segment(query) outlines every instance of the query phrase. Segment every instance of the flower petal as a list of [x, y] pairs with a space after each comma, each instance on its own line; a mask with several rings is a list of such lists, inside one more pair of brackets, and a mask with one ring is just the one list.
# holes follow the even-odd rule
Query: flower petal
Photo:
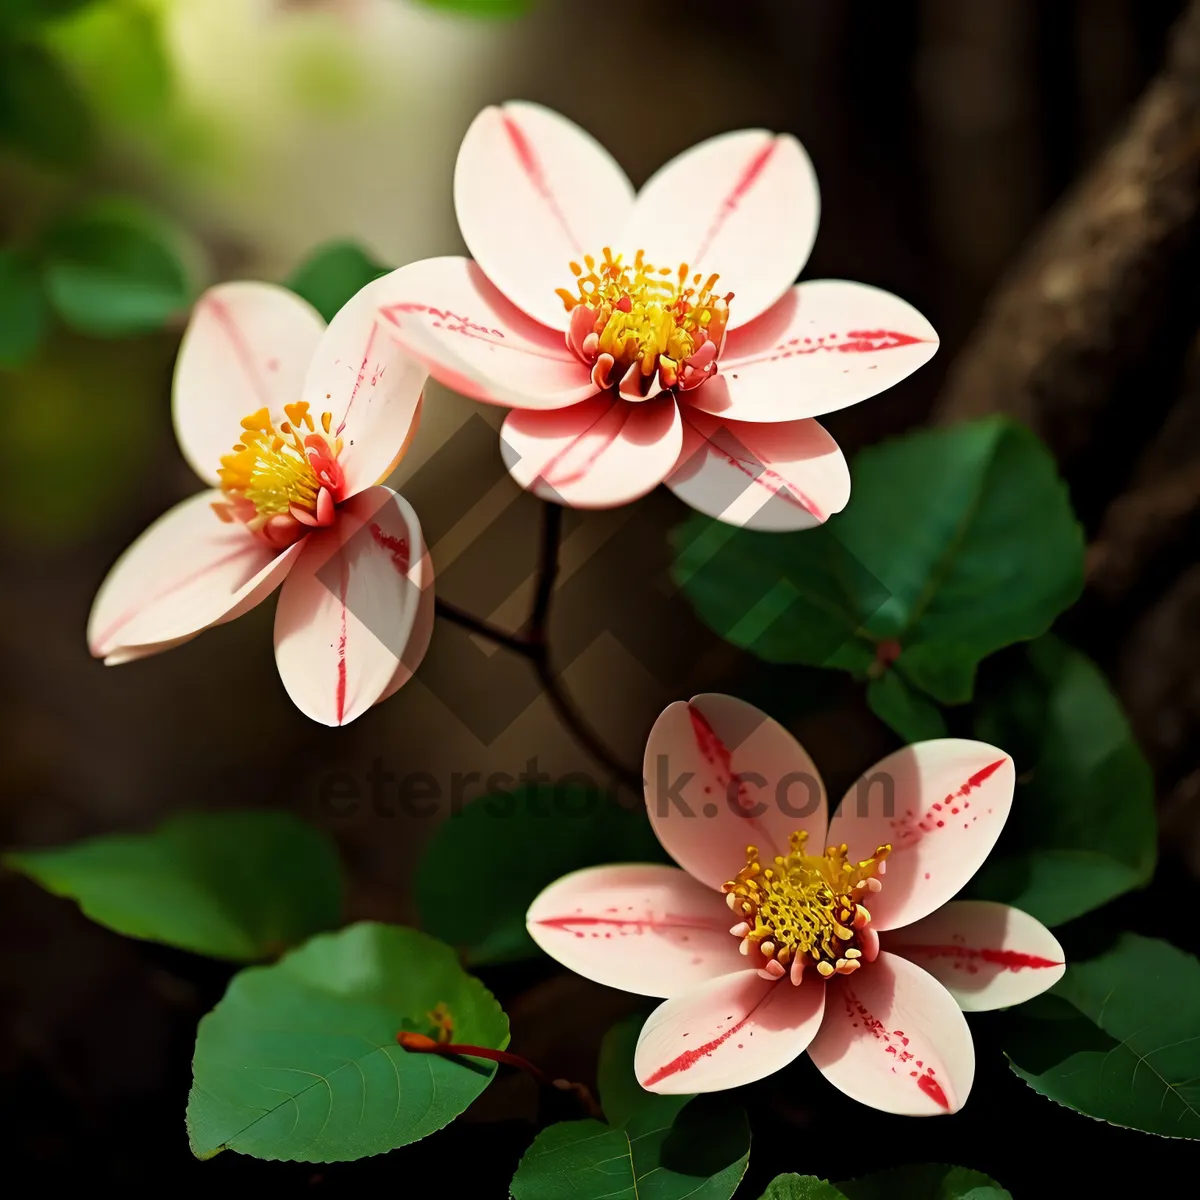
[[607, 986], [647, 996], [669, 997], [716, 976], [746, 967], [730, 930], [731, 916], [723, 900], [677, 867], [633, 864], [588, 868], [564, 876], [542, 892], [528, 910], [527, 925], [531, 937], [549, 955], [575, 973]]
[[302, 389], [314, 415], [330, 411], [334, 431], [344, 439], [339, 461], [346, 477], [345, 498], [387, 479], [416, 433], [423, 387], [429, 374], [423, 364], [404, 351], [391, 335], [392, 325], [380, 312], [383, 279], [365, 286], [336, 314], [317, 346]]
[[850, 495], [850, 473], [844, 457], [833, 438], [814, 420], [756, 424], [721, 420], [683, 404], [681, 410], [684, 426], [683, 448], [677, 467], [665, 482], [674, 493], [696, 510], [732, 525], [777, 532], [802, 530], [814, 527], [845, 507]]
[[180, 448], [191, 466], [206, 483], [217, 484], [221, 457], [230, 453], [241, 433], [241, 420], [266, 406], [275, 416], [297, 399], [326, 323], [307, 301], [281, 286], [255, 282], [224, 283], [207, 291], [198, 300], [181, 344], [174, 375], [173, 396], [174, 425]]
[[715, 978], [665, 1002], [652, 1013], [643, 1026], [635, 1051], [634, 1072], [643, 1089], [661, 1094], [696, 1094], [728, 1089], [754, 1082], [784, 1068], [806, 1049], [820, 1027], [825, 1003], [825, 986], [807, 980], [799, 988], [785, 982], [763, 980], [752, 970], [744, 970]]
[[625, 244], [630, 253], [641, 247], [655, 266], [673, 268], [683, 263], [702, 276], [719, 273], [718, 293], [733, 292], [729, 329], [744, 325], [774, 304], [790, 287], [805, 264], [816, 237], [819, 215], [819, 195], [815, 173], [805, 150], [794, 137], [761, 130], [745, 130], [722, 135], [696, 145], [666, 164], [647, 182], [637, 198]]
[[511, 102], [482, 111], [468, 130], [460, 150], [454, 179], [454, 197], [462, 237], [490, 280], [529, 315], [553, 329], [566, 331], [570, 317], [555, 291], [574, 282], [568, 265], [588, 254], [599, 255], [623, 227], [633, 203], [633, 188], [619, 165], [595, 139], [566, 118], [542, 106], [525, 102]]
[[685, 870], [709, 887], [720, 888], [744, 865], [746, 845], [756, 845], [765, 861], [788, 852], [790, 833], [806, 829], [816, 841], [824, 835], [827, 811], [824, 785], [809, 755], [787, 730], [754, 706], [730, 696], [712, 693], [670, 705], [657, 719], [648, 740], [643, 769], [649, 818], [662, 845]]
[[[435, 589], [432, 585], [425, 588], [420, 594], [417, 614], [402, 659], [397, 665], [390, 682], [375, 703], [379, 704], [391, 697], [412, 678], [427, 653], [432, 638], [436, 615], [436, 602]], [[430, 578], [433, 579], [432, 566], [430, 562]]]
[[882, 888], [869, 903], [873, 926], [879, 932], [906, 926], [929, 914], [954, 896], [979, 869], [996, 842], [1010, 810], [1015, 782], [1014, 762], [1005, 752], [984, 743], [958, 739], [943, 739], [913, 744], [885, 758], [861, 777], [842, 800], [829, 827], [828, 842], [848, 845], [851, 858], [866, 859], [882, 844], [892, 844]]
[[971, 1033], [958, 1005], [942, 985], [928, 973], [894, 954], [881, 953], [874, 963], [828, 985], [825, 1019], [808, 1053], [827, 1080], [850, 1097], [879, 1110], [900, 1115], [927, 1116], [957, 1112], [967, 1100], [973, 1082], [975, 1058]]
[[843, 409], [887, 390], [928, 362], [938, 350], [938, 336], [931, 325], [912, 305], [885, 291], [862, 284], [835, 280], [818, 280], [800, 283], [757, 321], [730, 334], [722, 354], [720, 374], [698, 392], [693, 402], [713, 414], [751, 422], [772, 422], [816, 416]]
[[258, 604], [280, 584], [301, 550], [298, 543], [281, 552], [250, 534], [243, 524], [222, 522], [211, 507], [222, 495], [216, 490], [199, 493], [176, 505], [146, 529], [113, 566], [97, 594], [89, 618], [87, 636], [91, 653], [113, 665], [145, 656], [185, 642], [211, 626], [229, 621]]
[[332, 726], [346, 725], [398, 687], [394, 682], [399, 668], [414, 672], [428, 644], [428, 631], [420, 637], [422, 605], [433, 584], [433, 572], [416, 515], [406, 500], [386, 487], [373, 487], [340, 506], [335, 526], [310, 534], [305, 549], [281, 593], [274, 622], [276, 662], [286, 690], [297, 707], [313, 720]]
[[1037, 996], [1055, 984], [1065, 974], [1065, 956], [1054, 935], [1032, 916], [1007, 905], [986, 901], [952, 901], [920, 921], [882, 937], [882, 947], [917, 963], [941, 982], [964, 1011], [984, 1011], [1016, 1005]]
[[477, 264], [461, 257], [443, 257], [409, 264], [375, 282], [381, 313], [394, 339], [421, 362], [438, 381], [473, 399], [519, 408], [554, 409], [575, 404], [598, 393], [586, 366], [567, 349], [564, 337], [535, 322], [509, 302], [486, 278]]
[[544, 499], [578, 508], [610, 508], [625, 504], [649, 493], [664, 479], [677, 462], [683, 442], [682, 426], [678, 408], [672, 396], [664, 396], [648, 402], [630, 403], [604, 395], [553, 412], [511, 411], [501, 430], [501, 452], [506, 466], [517, 483]]

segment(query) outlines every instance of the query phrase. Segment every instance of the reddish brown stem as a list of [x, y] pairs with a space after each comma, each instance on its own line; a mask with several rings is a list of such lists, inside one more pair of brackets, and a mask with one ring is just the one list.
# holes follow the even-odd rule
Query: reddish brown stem
[[574, 1093], [590, 1116], [599, 1118], [601, 1114], [598, 1106], [585, 1086], [562, 1079], [551, 1080], [539, 1068], [523, 1057], [510, 1052], [469, 1044], [445, 1042], [439, 1042], [427, 1035], [409, 1031], [401, 1031], [396, 1034], [396, 1042], [410, 1052], [435, 1054], [447, 1057], [465, 1056], [479, 1058], [511, 1066], [526, 1072], [540, 1085]]
[[523, 1057], [505, 1051], [469, 1044], [441, 1042], [421, 1033], [402, 1031], [396, 1034], [396, 1042], [407, 1050], [414, 1052], [439, 1054], [445, 1056], [469, 1056], [506, 1064], [522, 1070], [529, 1074], [541, 1085], [549, 1082], [542, 1071]]

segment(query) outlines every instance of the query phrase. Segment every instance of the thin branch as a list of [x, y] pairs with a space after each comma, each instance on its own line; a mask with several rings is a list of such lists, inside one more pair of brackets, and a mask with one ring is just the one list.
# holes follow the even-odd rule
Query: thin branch
[[561, 685], [546, 655], [540, 655], [532, 659], [539, 680], [551, 705], [563, 726], [568, 729], [579, 743], [618, 780], [637, 794], [641, 794], [645, 786], [641, 772], [623, 763], [592, 728]]
[[550, 703], [561, 723], [590, 755], [610, 772], [613, 778], [640, 795], [644, 787], [641, 771], [624, 764], [594, 730], [563, 688], [551, 663], [547, 633], [553, 594], [559, 571], [563, 510], [558, 504], [546, 503], [543, 507], [541, 546], [534, 598], [524, 634], [510, 633], [440, 598], [435, 600], [437, 615], [471, 632], [490, 640], [525, 659], [532, 665]]
[[519, 635], [508, 632], [478, 617], [439, 597], [435, 597], [435, 608], [437, 615], [448, 621], [504, 647], [517, 654], [529, 658], [532, 653], [532, 647], [528, 641]]
[[527, 628], [529, 640], [544, 643], [552, 598], [559, 572], [559, 554], [561, 543], [563, 508], [556, 503], [544, 503], [543, 508], [541, 546], [536, 589]]

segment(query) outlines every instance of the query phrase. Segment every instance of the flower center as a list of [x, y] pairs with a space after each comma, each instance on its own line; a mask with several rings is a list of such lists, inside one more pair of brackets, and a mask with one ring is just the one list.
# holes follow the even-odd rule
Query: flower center
[[222, 460], [218, 474], [227, 499], [212, 506], [222, 520], [240, 520], [273, 543], [286, 544], [300, 536], [306, 527], [330, 525], [335, 504], [341, 499], [345, 481], [338, 459], [343, 441], [332, 432], [332, 414], [322, 413], [318, 429], [306, 401], [284, 406], [286, 419], [276, 427], [266, 407], [242, 420], [242, 438]]
[[862, 902], [868, 894], [879, 892], [890, 845], [879, 846], [872, 858], [856, 863], [846, 861], [847, 845], [829, 847], [823, 856], [806, 854], [807, 831], [798, 831], [789, 836], [790, 853], [775, 858], [773, 865], [763, 866], [756, 846], [746, 847], [746, 865], [723, 887], [730, 909], [742, 920], [730, 931], [743, 939], [743, 947], [756, 946], [768, 963], [768, 973], [780, 978], [790, 964], [792, 981], [798, 984], [802, 970], [812, 962], [823, 978], [856, 972], [863, 960], [863, 935], [872, 917]]
[[655, 374], [661, 387], [694, 387], [714, 372], [725, 333], [732, 293], [718, 297], [713, 290], [720, 276], [691, 275], [685, 263], [676, 270], [649, 265], [640, 249], [630, 264], [606, 247], [602, 263], [589, 254], [583, 262], [569, 264], [577, 280], [576, 291], [557, 289], [573, 319], [567, 341], [593, 368], [593, 377], [600, 386], [623, 383], [622, 390], [650, 391]]

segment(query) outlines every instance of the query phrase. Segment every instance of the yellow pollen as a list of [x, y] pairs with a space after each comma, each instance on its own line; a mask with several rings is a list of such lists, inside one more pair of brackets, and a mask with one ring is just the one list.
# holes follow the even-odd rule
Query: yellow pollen
[[638, 250], [631, 264], [624, 263], [622, 255], [613, 256], [611, 248], [605, 248], [602, 263], [589, 254], [582, 264], [569, 264], [576, 279], [576, 291], [557, 289], [569, 313], [583, 304], [596, 313], [594, 330], [599, 339], [597, 354], [610, 354], [623, 373], [637, 362], [643, 376], [651, 376], [661, 362], [671, 373], [709, 340], [720, 346], [724, 334], [732, 293], [722, 296], [713, 294], [719, 275], [691, 275], [685, 263], [675, 271], [646, 263], [643, 250]]
[[756, 945], [765, 958], [772, 958], [785, 967], [798, 957], [814, 964], [822, 977], [855, 972], [863, 962], [857, 934], [870, 922], [870, 915], [860, 899], [881, 887], [877, 880], [881, 865], [891, 852], [891, 845], [879, 846], [872, 858], [855, 863], [847, 861], [847, 845], [830, 846], [821, 857], [805, 853], [808, 832], [798, 831], [789, 836], [790, 853], [775, 858], [773, 864], [764, 866], [754, 845], [746, 848], [746, 865], [723, 888], [731, 910], [742, 923], [733, 930]]
[[286, 419], [276, 428], [266, 407], [242, 420], [242, 438], [222, 460], [218, 473], [223, 491], [229, 496], [250, 501], [259, 519], [288, 514], [294, 507], [314, 515], [317, 510], [317, 500], [321, 487], [329, 487], [328, 474], [337, 472], [336, 461], [342, 447], [341, 439], [330, 434], [332, 414], [321, 413], [319, 433], [305, 401], [284, 406]]

